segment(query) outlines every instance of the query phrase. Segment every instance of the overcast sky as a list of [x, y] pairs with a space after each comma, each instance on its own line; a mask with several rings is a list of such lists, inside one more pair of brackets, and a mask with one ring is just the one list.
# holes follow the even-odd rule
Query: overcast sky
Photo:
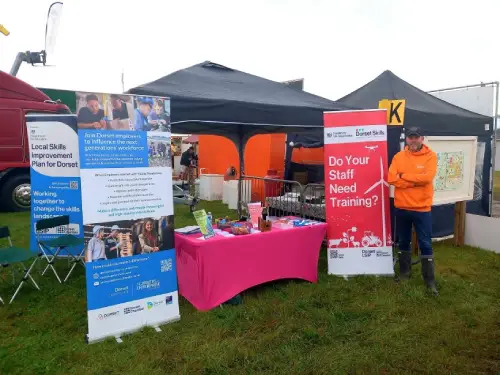
[[[148, 82], [177, 70], [207, 60], [277, 81], [304, 77], [306, 91], [332, 99], [336, 99], [356, 89], [387, 69], [424, 90], [500, 80], [498, 16], [500, 12], [500, 1], [496, 0], [402, 0], [398, 1], [386, 0], [211, 0], [145, 0], [128, 2], [115, 0], [70, 0], [65, 2], [55, 56], [49, 63], [56, 63], [56, 67], [36, 68], [24, 65], [17, 76], [35, 86], [93, 91], [121, 92], [121, 70], [125, 72], [125, 89]], [[12, 33], [7, 38], [0, 34], [0, 69], [9, 71], [17, 51], [43, 50], [46, 15], [51, 0], [2, 0], [0, 4], [0, 22]]]

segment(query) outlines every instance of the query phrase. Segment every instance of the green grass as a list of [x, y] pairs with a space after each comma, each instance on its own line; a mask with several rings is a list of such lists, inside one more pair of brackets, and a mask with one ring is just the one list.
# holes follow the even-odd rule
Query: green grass
[[[82, 267], [67, 285], [60, 285], [51, 277], [36, 276], [43, 293], [26, 287], [12, 306], [0, 306], [0, 374], [318, 374], [396, 374], [411, 373], [434, 374], [492, 374], [500, 372], [500, 287], [498, 281], [500, 273], [500, 255], [467, 247], [455, 248], [442, 244], [436, 246], [437, 279], [441, 292], [440, 298], [434, 298], [425, 293], [417, 266], [411, 282], [400, 285], [388, 278], [360, 277], [347, 281], [328, 275], [325, 251], [320, 258], [318, 284], [287, 280], [259, 286], [243, 293], [244, 303], [238, 306], [227, 306], [203, 313], [196, 311], [184, 298], [180, 300], [181, 321], [164, 326], [159, 334], [150, 328], [124, 338], [124, 343], [118, 344], [113, 340], [91, 345], [84, 344], [84, 337], [87, 332], [85, 283]], [[0, 224], [10, 224], [17, 245], [28, 246], [29, 215], [25, 214], [0, 214]], [[176, 207], [176, 226], [193, 224], [192, 216], [185, 207]], [[202, 203], [216, 217], [227, 213], [222, 205]]]

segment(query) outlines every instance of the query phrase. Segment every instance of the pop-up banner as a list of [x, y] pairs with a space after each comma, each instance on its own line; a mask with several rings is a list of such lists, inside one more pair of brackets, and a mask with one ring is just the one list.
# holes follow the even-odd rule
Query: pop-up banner
[[341, 276], [368, 274], [375, 275], [393, 275], [392, 243], [390, 221], [389, 188], [387, 181], [387, 131], [385, 110], [365, 110], [361, 111], [324, 112], [324, 133], [326, 216], [328, 227], [328, 273]]
[[[67, 230], [76, 237], [83, 238], [81, 203], [79, 157], [77, 127], [75, 115], [54, 115], [34, 114], [26, 116], [29, 145], [31, 197], [31, 216], [30, 247], [32, 251], [39, 252], [35, 227], [36, 223], [40, 220], [68, 214], [71, 223], [66, 227], [52, 228], [39, 233], [40, 240], [45, 241], [61, 236], [63, 230]], [[83, 248], [67, 248], [73, 255], [78, 256]]]
[[156, 326], [180, 319], [175, 259], [174, 238], [170, 118], [170, 102], [168, 98], [141, 97], [77, 92], [77, 109], [78, 135], [81, 170], [82, 209], [86, 249], [85, 253], [86, 269], [88, 317], [88, 341], [93, 342], [109, 337], [117, 337], [140, 329], [145, 326]]

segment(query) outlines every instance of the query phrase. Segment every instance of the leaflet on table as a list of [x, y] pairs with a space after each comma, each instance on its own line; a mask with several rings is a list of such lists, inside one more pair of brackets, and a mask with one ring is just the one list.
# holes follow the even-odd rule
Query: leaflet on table
[[[38, 252], [35, 224], [40, 220], [68, 214], [70, 221], [70, 225], [46, 230], [39, 234], [40, 240], [48, 240], [68, 232], [76, 237], [83, 238], [83, 232], [81, 202], [79, 156], [76, 116], [72, 115], [48, 115], [39, 114], [27, 116], [27, 130], [29, 145], [31, 196], [31, 213], [30, 246], [31, 250]], [[79, 255], [83, 249], [83, 246], [66, 249], [74, 255]]]
[[248, 210], [251, 221], [254, 227], [258, 227], [258, 221], [259, 217], [261, 217], [263, 209], [263, 208], [260, 202], [249, 202], [251, 203], [247, 203]]
[[77, 93], [78, 133], [80, 152], [83, 217], [86, 247], [86, 260], [88, 320], [88, 340], [91, 342], [137, 330], [144, 326], [154, 326], [180, 319], [175, 260], [171, 153], [170, 148], [169, 99], [86, 93]]
[[185, 226], [187, 227], [179, 228], [175, 229], [175, 232], [182, 234], [192, 234], [200, 232], [200, 230], [199, 226]]
[[215, 236], [211, 221], [209, 219], [208, 215], [207, 215], [205, 210], [197, 210], [199, 211], [194, 211], [193, 214], [203, 236], [206, 239], [210, 238]]

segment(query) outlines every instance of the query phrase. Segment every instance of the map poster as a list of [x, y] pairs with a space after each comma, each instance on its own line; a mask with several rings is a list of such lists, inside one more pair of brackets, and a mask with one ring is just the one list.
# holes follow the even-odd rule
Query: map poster
[[437, 170], [434, 182], [434, 190], [437, 192], [442, 191], [459, 190], [463, 183], [464, 173], [464, 151], [458, 151], [456, 152], [437, 152]]
[[474, 200], [476, 170], [479, 166], [479, 172], [483, 167], [482, 159], [478, 164], [477, 157], [478, 140], [476, 136], [429, 136], [424, 138], [424, 142], [437, 156], [437, 168], [435, 177], [433, 183], [434, 190], [433, 201], [433, 206], [457, 203], [455, 202]]
[[389, 201], [389, 186], [387, 182], [387, 130], [385, 110], [358, 111], [328, 112], [324, 115], [325, 192], [328, 247], [328, 273], [341, 276], [368, 274], [375, 275], [393, 275], [392, 246]]

